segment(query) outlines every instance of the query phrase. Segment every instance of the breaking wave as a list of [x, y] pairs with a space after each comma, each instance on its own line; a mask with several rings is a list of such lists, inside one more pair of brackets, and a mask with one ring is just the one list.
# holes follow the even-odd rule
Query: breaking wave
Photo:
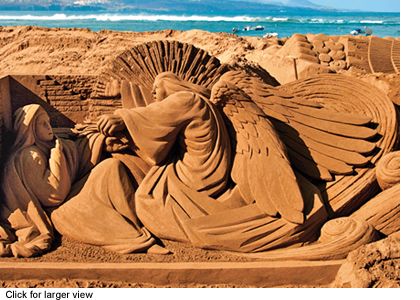
[[381, 24], [400, 25], [399, 20], [350, 20], [326, 18], [301, 18], [279, 17], [262, 17], [240, 16], [225, 16], [181, 15], [164, 15], [142, 14], [89, 14], [69, 15], [61, 13], [50, 15], [33, 15], [29, 14], [23, 15], [0, 15], [0, 20], [9, 21], [23, 21], [27, 20], [44, 21], [62, 21], [83, 20], [106, 21], [110, 22], [129, 21], [164, 21], [185, 22], [189, 21], [206, 22], [265, 22], [306, 23], [329, 24]]

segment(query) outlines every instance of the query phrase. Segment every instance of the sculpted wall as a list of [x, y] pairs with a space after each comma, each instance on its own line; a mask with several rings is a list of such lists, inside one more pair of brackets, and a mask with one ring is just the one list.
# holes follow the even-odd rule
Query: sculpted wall
[[[137, 46], [120, 54], [97, 76], [14, 76], [1, 79], [2, 137], [13, 134], [1, 158], [5, 168], [2, 180], [3, 198], [0, 255], [5, 256], [28, 257], [48, 252], [55, 237], [54, 231], [78, 241], [121, 253], [143, 252], [170, 255], [162, 240], [176, 240], [199, 248], [228, 251], [250, 258], [304, 260], [344, 259], [351, 250], [399, 230], [399, 202], [391, 192], [399, 181], [384, 179], [380, 169], [395, 146], [399, 132], [394, 105], [384, 92], [364, 81], [338, 74], [315, 75], [275, 87], [242, 68], [223, 65], [214, 57], [192, 45], [166, 41], [157, 41]], [[311, 42], [315, 48], [304, 53], [329, 68], [337, 67], [345, 59], [344, 46], [340, 41], [294, 37], [300, 48]], [[375, 205], [389, 200], [390, 205]], [[378, 195], [379, 187], [388, 189]], [[389, 217], [389, 207], [396, 211]]]
[[283, 84], [318, 74], [329, 73], [373, 74], [371, 73], [400, 74], [400, 43], [399, 39], [393, 38], [338, 36], [329, 36], [321, 34], [309, 34], [305, 35], [301, 34], [294, 34], [286, 41], [282, 47], [277, 46], [276, 51], [269, 54], [277, 58], [275, 61], [269, 60], [265, 53], [259, 54], [251, 53], [246, 57], [252, 61], [256, 61], [281, 83]]

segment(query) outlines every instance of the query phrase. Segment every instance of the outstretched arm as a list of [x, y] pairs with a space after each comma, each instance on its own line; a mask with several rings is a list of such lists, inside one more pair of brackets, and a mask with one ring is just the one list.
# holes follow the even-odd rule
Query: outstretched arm
[[[123, 127], [119, 125], [121, 117], [125, 125], [128, 137], [131, 141], [135, 152], [151, 165], [158, 164], [166, 158], [173, 145], [177, 139], [179, 132], [196, 119], [208, 118], [203, 108], [206, 104], [197, 94], [190, 92], [178, 92], [171, 95], [159, 102], [152, 103], [145, 107], [140, 107], [129, 109], [120, 109], [114, 113], [120, 118], [107, 118], [107, 124], [101, 125], [104, 129], [113, 128], [119, 129]], [[116, 130], [112, 131], [115, 135]]]

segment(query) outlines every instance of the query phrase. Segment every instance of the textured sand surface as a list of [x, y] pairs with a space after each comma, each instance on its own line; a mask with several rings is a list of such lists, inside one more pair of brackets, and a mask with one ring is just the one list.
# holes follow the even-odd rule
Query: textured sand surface
[[[0, 27], [0, 76], [8, 74], [63, 74], [97, 74], [101, 67], [105, 66], [108, 60], [120, 52], [138, 44], [150, 41], [163, 39], [176, 40], [193, 44], [197, 47], [205, 49], [211, 54], [216, 56], [224, 63], [232, 63], [256, 47], [262, 48], [267, 46], [270, 42], [261, 42], [253, 38], [246, 39], [229, 34], [218, 34], [195, 30], [183, 32], [169, 30], [156, 32], [128, 32], [106, 31], [94, 32], [84, 29], [55, 29], [32, 27]], [[273, 40], [271, 43], [278, 43]]]
[[[0, 77], [10, 75], [97, 75], [121, 52], [144, 42], [166, 39], [192, 44], [207, 51], [218, 58], [222, 64], [238, 65], [263, 76], [265, 80], [273, 84], [282, 84], [314, 74], [335, 72], [358, 78], [373, 85], [386, 94], [398, 107], [400, 103], [399, 50], [399, 40], [393, 39], [367, 38], [295, 36], [289, 39], [242, 37], [225, 33], [213, 33], [195, 30], [185, 32], [169, 30], [154, 32], [128, 32], [106, 31], [95, 32], [85, 29], [53, 29], [28, 26], [30, 27], [0, 27]], [[162, 241], [172, 254], [163, 256], [157, 255], [135, 254], [123, 255], [110, 252], [98, 247], [86, 245], [64, 238], [56, 242], [52, 251], [42, 256], [28, 259], [1, 258], [1, 261], [74, 262], [136, 262], [237, 261], [249, 261], [253, 260], [223, 252], [198, 249], [175, 242]], [[0, 287], [152, 287], [137, 283], [94, 281], [61, 280], [63, 281], [0, 281]], [[325, 46], [338, 48], [325, 54]], [[342, 44], [346, 51], [339, 50]], [[226, 285], [213, 287], [232, 287]], [[365, 255], [362, 250], [359, 255]]]
[[[113, 58], [123, 51], [142, 43], [157, 40], [176, 40], [184, 43], [188, 43], [205, 50], [225, 64], [242, 66], [261, 75], [271, 83], [285, 83], [295, 79], [295, 74], [297, 70], [299, 79], [312, 74], [331, 72], [339, 72], [360, 77], [386, 91], [394, 102], [399, 104], [399, 40], [348, 36], [330, 37], [322, 35], [295, 35], [291, 38], [273, 38], [241, 37], [226, 33], [212, 33], [200, 30], [180, 31], [168, 30], [152, 32], [125, 32], [104, 30], [96, 32], [85, 29], [67, 29], [21, 26], [17, 27], [0, 27], [0, 77], [7, 75], [46, 75], [97, 75], [106, 67]], [[343, 50], [330, 50], [329, 56], [330, 64], [318, 59], [326, 47], [319, 49], [319, 41], [328, 39], [324, 44], [337, 49], [346, 46]], [[331, 59], [345, 57], [345, 61]], [[290, 62], [295, 60], [296, 68]]]

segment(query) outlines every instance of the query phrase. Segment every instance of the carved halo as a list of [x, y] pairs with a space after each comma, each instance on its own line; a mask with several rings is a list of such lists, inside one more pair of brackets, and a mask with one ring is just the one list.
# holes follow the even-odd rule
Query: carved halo
[[205, 51], [190, 44], [164, 40], [166, 41], [154, 41], [139, 45], [125, 51], [117, 56], [100, 74], [96, 85], [94, 94], [98, 97], [106, 94], [105, 90], [110, 81], [117, 80], [119, 81], [126, 80], [139, 86], [144, 99], [151, 99], [152, 86], [156, 76], [161, 73], [169, 71], [175, 73], [182, 79], [205, 87], [211, 89], [213, 85], [217, 82], [221, 75], [228, 70], [228, 66], [221, 64], [219, 60]]

